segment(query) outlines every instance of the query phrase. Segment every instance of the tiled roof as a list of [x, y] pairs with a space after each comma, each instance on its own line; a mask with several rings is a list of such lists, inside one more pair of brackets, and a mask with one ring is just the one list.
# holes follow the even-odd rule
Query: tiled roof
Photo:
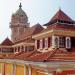
[[74, 20], [73, 20], [60, 9], [59, 8], [59, 12], [58, 10], [57, 12], [48, 23], [43, 26], [48, 26], [52, 23], [58, 20], [64, 21], [73, 22], [74, 24]]
[[25, 32], [21, 37], [20, 35], [21, 39], [17, 42], [15, 43], [21, 42], [26, 39], [26, 41], [28, 37], [29, 39], [31, 36], [40, 32], [44, 29], [40, 24], [37, 24], [29, 28], [27, 28], [26, 27]]
[[10, 57], [8, 56], [7, 58], [10, 58], [13, 59], [18, 56], [24, 53], [22, 50], [21, 52], [13, 54], [10, 55]]
[[13, 45], [13, 43], [10, 39], [9, 41], [9, 38], [7, 38], [0, 44], [2, 45], [9, 46]]
[[17, 56], [14, 57], [17, 59], [26, 60], [33, 55], [40, 53], [40, 51], [39, 53], [36, 49], [35, 51], [27, 52], [28, 53], [25, 52]]
[[49, 26], [41, 31], [40, 34], [46, 32], [46, 31], [55, 30], [68, 30], [75, 31], [75, 26], [73, 25], [60, 24], [56, 23], [58, 24], [54, 24], [50, 26]]
[[41, 53], [36, 53], [29, 55], [31, 56], [24, 57], [24, 60], [29, 61], [40, 62], [44, 62], [57, 61], [75, 61], [75, 53], [69, 52], [66, 51], [66, 52], [62, 50], [52, 50], [52, 51]]
[[25, 33], [24, 37], [25, 37], [36, 34], [40, 32], [44, 29], [40, 24], [37, 24], [33, 26], [26, 30]]
[[59, 29], [70, 30], [74, 30], [75, 32], [75, 26], [73, 25], [60, 24], [56, 23], [58, 24], [52, 25], [54, 26], [49, 26], [48, 29]]
[[[49, 59], [47, 58], [53, 57], [56, 52], [56, 50], [51, 50], [53, 51], [43, 52], [45, 53], [36, 54], [28, 58], [29, 61], [35, 61], [38, 62], [36, 61], [41, 62], [45, 62]], [[64, 51], [59, 51], [57, 52], [62, 53]]]
[[61, 20], [68, 21], [72, 22], [73, 20], [60, 9], [59, 10], [56, 14], [55, 14], [51, 20], [52, 21], [58, 19], [56, 20]]
[[[75, 53], [73, 52], [69, 52], [62, 50], [56, 49], [58, 50], [54, 50], [46, 52], [38, 52], [37, 50], [25, 53], [26, 52], [22, 52], [15, 54], [13, 54], [9, 56], [0, 56], [1, 59], [7, 59], [5, 58], [12, 59], [17, 59], [27, 61], [40, 62], [44, 62], [57, 61], [61, 62], [62, 61], [74, 61], [75, 63]], [[75, 48], [74, 47], [74, 49], [75, 49]]]

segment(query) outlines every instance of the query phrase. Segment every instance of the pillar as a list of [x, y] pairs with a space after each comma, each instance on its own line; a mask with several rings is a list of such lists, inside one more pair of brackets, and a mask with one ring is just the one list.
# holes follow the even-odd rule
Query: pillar
[[24, 65], [24, 75], [26, 75], [26, 65]]
[[31, 69], [30, 65], [28, 65], [29, 75], [31, 75]]
[[13, 67], [13, 75], [16, 75], [16, 64], [14, 62]]
[[24, 47], [24, 53], [25, 51], [25, 45]]

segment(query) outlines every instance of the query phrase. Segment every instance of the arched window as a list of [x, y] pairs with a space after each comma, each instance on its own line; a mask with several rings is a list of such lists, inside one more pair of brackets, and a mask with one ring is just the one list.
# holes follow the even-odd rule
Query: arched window
[[71, 38], [70, 37], [66, 37], [66, 48], [71, 48]]
[[55, 48], [59, 48], [59, 36], [52, 36], [52, 47]]
[[40, 47], [40, 40], [37, 40], [37, 44], [35, 45], [37, 45], [37, 49], [41, 48]]

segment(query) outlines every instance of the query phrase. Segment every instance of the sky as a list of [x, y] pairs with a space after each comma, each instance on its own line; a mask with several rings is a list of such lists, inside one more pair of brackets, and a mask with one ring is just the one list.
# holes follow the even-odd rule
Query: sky
[[9, 37], [10, 39], [11, 35], [11, 31], [9, 27], [10, 26], [11, 18], [12, 14], [16, 12], [18, 10], [20, 2], [22, 3], [22, 8], [26, 13], [28, 17], [30, 25], [32, 26], [38, 23], [40, 23], [42, 25], [48, 22], [48, 20], [49, 22], [51, 18], [59, 9], [60, 7], [62, 11], [63, 11], [74, 20], [75, 20], [75, 0], [0, 0], [0, 42], [2, 42], [5, 38]]

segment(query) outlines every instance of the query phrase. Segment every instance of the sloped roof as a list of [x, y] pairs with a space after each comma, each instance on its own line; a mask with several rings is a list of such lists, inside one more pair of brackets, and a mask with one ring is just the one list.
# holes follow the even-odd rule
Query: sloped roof
[[27, 15], [23, 9], [22, 10], [22, 6], [20, 2], [19, 9], [13, 14], [16, 15], [22, 15], [27, 17]]
[[69, 52], [62, 50], [60, 50], [56, 49], [58, 50], [47, 51], [49, 52], [40, 53], [33, 55], [25, 60], [27, 60], [27, 61], [40, 62], [44, 62], [57, 61], [61, 62], [62, 61], [75, 61], [75, 53], [71, 52]]
[[37, 24], [33, 26], [26, 30], [24, 36], [26, 37], [27, 36], [36, 34], [40, 32], [44, 29], [40, 24]]
[[59, 9], [56, 14], [52, 17], [50, 21], [46, 24], [43, 26], [49, 25], [49, 24], [58, 20], [70, 22], [74, 22], [74, 20], [73, 20], [65, 13], [60, 9]]
[[37, 55], [35, 54], [41, 53], [36, 50], [35, 51], [27, 52], [28, 53], [25, 52], [21, 54], [20, 55], [15, 57], [17, 59], [26, 60], [32, 56], [33, 55]]
[[[54, 50], [50, 51], [38, 54], [34, 55], [33, 55], [27, 59], [30, 61], [43, 62], [48, 61], [48, 59], [54, 56], [55, 53], [56, 55], [57, 51], [57, 50]], [[58, 50], [58, 51], [58, 53], [66, 53], [63, 51]]]
[[56, 20], [56, 19], [59, 20], [70, 21], [70, 22], [73, 21], [71, 18], [60, 9], [59, 10], [52, 18], [51, 21]]
[[[69, 52], [62, 50], [56, 49], [58, 50], [54, 50], [46, 52], [38, 52], [37, 50], [25, 53], [26, 52], [22, 52], [17, 54], [10, 55], [10, 57], [4, 56], [5, 57], [1, 56], [0, 57], [0, 58], [4, 59], [8, 58], [9, 59], [17, 59], [27, 61], [40, 62], [47, 62], [54, 61], [55, 62], [60, 61], [58, 62], [65, 61], [70, 61], [75, 62], [75, 53], [73, 52]], [[74, 47], [74, 49], [75, 49], [75, 48]]]
[[42, 28], [44, 27], [39, 24], [37, 24], [31, 27], [27, 28], [26, 27], [24, 34], [23, 33], [20, 37], [22, 38], [20, 40], [15, 43], [21, 42], [26, 39], [26, 38], [30, 36], [31, 38], [31, 36], [41, 32], [44, 28]]
[[8, 38], [7, 38], [0, 44], [2, 45], [9, 46], [13, 45], [13, 42]]

